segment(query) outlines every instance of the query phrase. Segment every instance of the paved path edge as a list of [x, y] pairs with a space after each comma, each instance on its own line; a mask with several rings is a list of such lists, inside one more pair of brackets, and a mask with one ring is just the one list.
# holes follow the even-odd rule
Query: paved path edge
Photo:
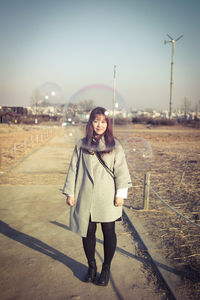
[[142, 224], [141, 223], [137, 218], [138, 217], [134, 216], [134, 223], [133, 221], [130, 213], [128, 208], [124, 207], [123, 211], [128, 220], [128, 221], [133, 228], [137, 233], [139, 237], [142, 241], [148, 251], [149, 254], [157, 270], [165, 283], [176, 300], [180, 300], [185, 299], [184, 296], [184, 292], [181, 287], [183, 284], [182, 279], [181, 281], [180, 275], [178, 275], [174, 273], [175, 269], [174, 268], [162, 255], [155, 247], [154, 243], [150, 240], [148, 236], [145, 235], [146, 231]]
[[31, 149], [28, 153], [24, 155], [12, 165], [8, 168], [2, 171], [2, 174], [1, 172], [0, 177], [2, 177], [11, 171], [19, 166], [25, 159], [29, 157], [33, 154], [38, 151], [43, 147], [47, 145], [55, 136], [53, 136], [48, 139], [49, 140], [43, 141], [45, 142], [41, 144], [40, 143], [38, 147]]

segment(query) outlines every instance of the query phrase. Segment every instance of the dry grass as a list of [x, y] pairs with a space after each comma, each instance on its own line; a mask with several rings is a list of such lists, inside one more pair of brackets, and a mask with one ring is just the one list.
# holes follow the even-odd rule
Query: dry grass
[[14, 165], [25, 155], [31, 151], [47, 141], [51, 138], [56, 134], [58, 130], [63, 130], [59, 128], [39, 126], [12, 125], [10, 126], [6, 124], [0, 124], [0, 171], [2, 174], [5, 170]]
[[[149, 170], [151, 173], [151, 186], [167, 203], [194, 222], [200, 225], [200, 130], [196, 129], [186, 128], [180, 126], [148, 129], [142, 125], [134, 126], [130, 129], [131, 135], [141, 137], [147, 140], [151, 145], [153, 152], [153, 161]], [[133, 163], [129, 161], [130, 170], [132, 175], [133, 187], [129, 195], [129, 205], [134, 208], [134, 212], [141, 220], [147, 229], [147, 232], [165, 256], [181, 274], [186, 287], [187, 299], [198, 299], [200, 296], [200, 229], [179, 217], [168, 208], [152, 192], [150, 195], [150, 207], [149, 211], [142, 210], [143, 206], [143, 185], [135, 177], [136, 174], [142, 181], [145, 172], [136, 170], [132, 167]], [[118, 136], [123, 136], [123, 132], [119, 130]]]
[[[120, 140], [126, 140], [135, 137], [143, 138], [149, 142], [153, 151], [153, 159], [152, 164], [149, 170], [151, 173], [151, 185], [168, 204], [193, 221], [200, 225], [200, 130], [196, 129], [181, 127], [182, 126], [148, 128], [144, 125], [137, 125], [115, 127], [116, 135]], [[186, 299], [200, 299], [200, 230], [196, 227], [179, 217], [165, 206], [152, 192], [150, 195], [150, 207], [149, 211], [142, 210], [143, 204], [143, 184], [135, 178], [136, 174], [142, 181], [145, 171], [136, 171], [133, 167], [133, 163], [130, 158], [129, 163], [130, 171], [132, 176], [133, 186], [129, 193], [129, 199], [126, 203], [132, 207], [135, 215], [139, 218], [147, 230], [147, 233], [155, 243], [157, 247], [174, 266], [180, 273], [183, 279], [184, 283], [185, 292], [187, 296]], [[13, 126], [12, 128], [8, 127], [0, 127], [0, 144], [3, 150], [12, 146], [14, 142], [23, 144], [24, 138], [29, 139], [31, 134], [38, 135], [48, 129], [46, 128]], [[3, 156], [2, 165], [2, 170], [15, 163], [14, 157], [10, 157]], [[10, 182], [12, 178], [5, 178], [3, 182]], [[17, 159], [24, 156], [23, 150]], [[56, 175], [52, 174], [54, 183], [56, 180]], [[29, 178], [28, 181], [33, 182], [35, 178]], [[38, 178], [43, 182], [42, 175]], [[130, 147], [126, 143], [126, 148]], [[32, 150], [28, 147], [27, 151]], [[48, 179], [52, 181], [52, 177]]]

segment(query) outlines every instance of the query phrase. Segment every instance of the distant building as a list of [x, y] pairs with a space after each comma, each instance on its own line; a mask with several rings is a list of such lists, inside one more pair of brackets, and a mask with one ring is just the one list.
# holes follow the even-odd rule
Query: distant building
[[2, 106], [1, 108], [1, 112], [11, 112], [16, 113], [20, 115], [27, 115], [28, 113], [28, 112], [27, 108], [23, 107], [13, 106]]
[[20, 115], [14, 112], [10, 111], [11, 112], [7, 111], [0, 111], [0, 123], [5, 123], [9, 124], [13, 123], [14, 124], [18, 124], [20, 121]]

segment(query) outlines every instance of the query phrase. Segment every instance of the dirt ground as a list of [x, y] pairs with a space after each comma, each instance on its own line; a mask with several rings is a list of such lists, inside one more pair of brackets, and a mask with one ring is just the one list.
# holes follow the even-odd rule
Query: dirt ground
[[[111, 270], [111, 280], [106, 288], [93, 284], [88, 284], [83, 281], [87, 271], [87, 262], [83, 252], [81, 238], [69, 230], [69, 219], [70, 209], [66, 204], [62, 189], [73, 148], [68, 142], [68, 136], [62, 134], [52, 138], [48, 143], [33, 152], [11, 170], [0, 177], [0, 210], [1, 214], [0, 227], [0, 240], [1, 246], [0, 253], [1, 261], [0, 265], [1, 281], [1, 299], [6, 300], [15, 299], [30, 300], [34, 299], [41, 300], [45, 299], [52, 300], [98, 299], [113, 300], [133, 299], [154, 300], [171, 300], [172, 298], [166, 287], [158, 277], [146, 252], [141, 243], [127, 226], [121, 222], [117, 222], [116, 226], [117, 238], [117, 247]], [[102, 232], [98, 223], [96, 257], [99, 275], [104, 256], [103, 251], [103, 241]]]
[[[120, 127], [116, 128], [116, 136], [121, 140], [129, 140], [136, 137], [144, 139], [149, 143], [152, 149], [152, 160], [148, 161], [146, 169], [141, 170], [134, 166], [132, 158], [128, 156], [128, 163], [132, 178], [133, 187], [129, 192], [129, 197], [126, 203], [130, 208], [133, 214], [139, 218], [146, 228], [147, 233], [156, 244], [163, 254], [180, 273], [184, 282], [185, 293], [188, 299], [199, 299], [200, 295], [200, 233], [199, 229], [185, 220], [178, 216], [163, 204], [161, 200], [152, 192], [150, 194], [150, 206], [148, 211], [143, 211], [143, 181], [144, 175], [148, 170], [150, 174], [151, 187], [170, 205], [185, 216], [200, 226], [200, 130], [180, 126], [164, 127], [153, 127], [149, 128], [144, 125], [132, 125], [127, 128]], [[41, 179], [48, 184], [51, 183], [58, 184], [64, 179], [64, 174], [48, 174], [48, 178], [45, 174], [30, 174], [26, 173], [26, 181], [32, 184], [40, 184]], [[14, 134], [9, 128], [10, 132], [2, 132], [0, 127], [0, 132], [1, 148], [5, 147], [12, 135], [17, 140], [19, 134], [21, 142], [26, 132], [24, 128], [15, 130]], [[2, 184], [20, 184], [21, 177], [18, 179], [12, 176], [12, 172], [6, 176], [3, 176], [0, 180]], [[125, 143], [126, 147], [125, 151], [130, 154], [129, 146]], [[12, 159], [8, 164], [17, 163]], [[4, 165], [2, 171], [6, 168]]]
[[17, 163], [20, 159], [31, 151], [35, 149], [42, 144], [46, 142], [60, 131], [63, 130], [59, 127], [55, 126], [57, 127], [51, 126], [53, 127], [44, 126], [16, 125], [0, 124], [0, 173]]
[[[133, 220], [135, 216], [140, 218], [147, 231], [147, 233], [170, 262], [180, 273], [185, 285], [185, 293], [188, 294], [189, 299], [199, 299], [200, 295], [200, 228], [196, 227], [174, 213], [151, 191], [150, 196], [149, 211], [143, 211], [143, 183], [144, 175], [148, 170], [150, 173], [150, 180], [151, 186], [159, 195], [163, 199], [172, 207], [195, 223], [200, 225], [200, 130], [180, 126], [166, 127], [154, 127], [148, 128], [141, 125], [132, 126], [128, 136], [143, 138], [150, 143], [152, 150], [152, 163], [144, 170], [137, 170], [130, 158], [128, 162], [133, 182], [133, 187], [129, 195], [129, 201], [127, 202], [132, 210]], [[123, 132], [119, 131], [118, 137], [123, 137]]]

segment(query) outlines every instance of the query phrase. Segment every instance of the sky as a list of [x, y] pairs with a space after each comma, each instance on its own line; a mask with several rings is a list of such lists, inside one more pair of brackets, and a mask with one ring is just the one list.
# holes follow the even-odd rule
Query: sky
[[166, 33], [175, 38], [184, 35], [181, 39], [175, 43], [174, 68], [173, 109], [180, 108], [186, 96], [191, 102], [193, 106], [200, 100], [200, 4], [200, 0], [96, 0], [0, 0], [0, 105], [8, 105], [29, 106], [35, 90], [39, 89], [47, 83], [57, 86], [62, 92], [59, 99], [64, 103], [68, 103], [79, 90], [86, 90], [90, 85], [113, 86], [113, 75], [114, 65], [116, 65], [116, 89], [123, 98], [127, 106], [136, 109], [146, 109], [167, 110], [169, 106], [170, 74], [171, 55], [172, 43], [164, 44], [164, 40], [169, 40]]

